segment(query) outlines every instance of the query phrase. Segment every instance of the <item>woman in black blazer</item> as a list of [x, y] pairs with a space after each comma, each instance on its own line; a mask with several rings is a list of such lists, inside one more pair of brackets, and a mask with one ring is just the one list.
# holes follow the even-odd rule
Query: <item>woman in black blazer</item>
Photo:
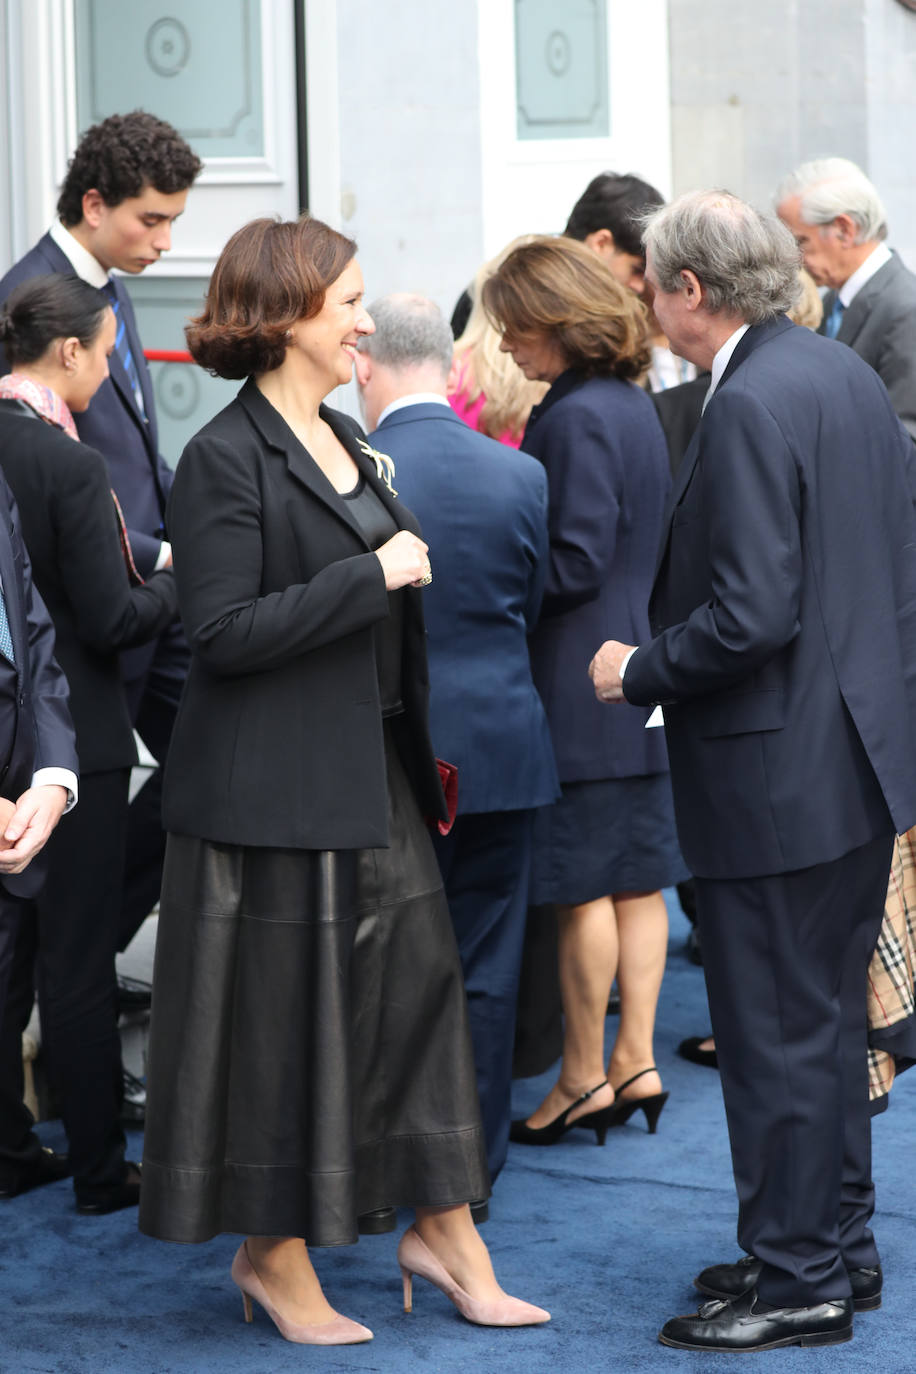
[[[667, 948], [667, 911], [659, 889], [685, 876], [677, 845], [663, 731], [645, 728], [649, 712], [630, 708], [611, 716], [596, 699], [586, 670], [609, 625], [627, 628], [627, 643], [640, 643], [649, 634], [648, 603], [669, 480], [666, 443], [651, 401], [635, 381], [648, 362], [646, 319], [638, 299], [618, 284], [598, 255], [570, 239], [545, 237], [516, 249], [483, 286], [483, 302], [503, 332], [503, 344], [526, 374], [552, 383], [529, 420], [521, 446], [547, 468], [550, 557], [540, 622], [531, 638], [532, 671], [550, 723], [562, 790], [561, 800], [537, 815], [531, 901], [556, 905], [559, 919], [559, 973], [565, 1017], [563, 1058], [558, 1082], [528, 1119], [513, 1123], [512, 1139], [527, 1144], [552, 1144], [573, 1126], [595, 1130], [598, 1141], [640, 1109], [653, 1132], [666, 1098], [653, 1060], [654, 1019]], [[615, 972], [620, 993], [620, 1019], [609, 1060], [604, 1057], [605, 1013]]]
[[[29, 969], [36, 952], [42, 1035], [67, 1134], [78, 1210], [84, 1213], [106, 1212], [138, 1203], [139, 1167], [125, 1161], [125, 1137], [119, 1120], [122, 1092], [115, 967], [126, 834], [129, 774], [137, 755], [117, 657], [119, 650], [152, 640], [175, 615], [176, 595], [171, 571], [156, 573], [140, 586], [121, 540], [117, 511], [102, 455], [78, 441], [72, 413], [85, 410], [105, 375], [115, 336], [115, 318], [105, 295], [78, 278], [54, 275], [23, 282], [11, 295], [0, 318], [0, 339], [14, 370], [0, 381], [0, 467], [16, 498], [35, 581], [55, 626], [55, 655], [68, 680], [80, 765], [80, 800], [47, 843], [48, 878], [37, 898], [24, 906], [20, 935], [20, 972]], [[29, 1130], [28, 1114], [21, 1103], [21, 1032], [31, 1006], [33, 981], [27, 974], [19, 980], [19, 996], [0, 1040], [0, 1160], [8, 1160]]]
[[371, 332], [352, 241], [306, 217], [297, 223], [252, 222], [232, 237], [216, 265], [203, 314], [187, 331], [195, 359], [224, 378], [251, 375], [237, 398], [188, 444], [178, 468], [169, 513], [181, 615], [193, 655], [165, 778], [165, 820], [169, 836], [157, 949], [141, 1228], [163, 1239], [195, 1242], [229, 1230], [246, 1235], [231, 1268], [249, 1315], [255, 1297], [288, 1340], [338, 1345], [372, 1338], [366, 1327], [337, 1314], [324, 1297], [305, 1247], [355, 1242], [358, 1217], [412, 1204], [418, 1215], [398, 1246], [407, 1308], [415, 1272], [441, 1286], [470, 1321], [511, 1326], [546, 1320], [548, 1314], [501, 1292], [466, 1205], [489, 1191], [457, 950], [423, 816], [444, 817], [442, 792], [427, 730], [422, 588], [432, 575], [414, 517], [395, 500], [392, 463], [366, 446], [355, 423], [320, 404], [331, 390], [349, 379], [359, 336]]

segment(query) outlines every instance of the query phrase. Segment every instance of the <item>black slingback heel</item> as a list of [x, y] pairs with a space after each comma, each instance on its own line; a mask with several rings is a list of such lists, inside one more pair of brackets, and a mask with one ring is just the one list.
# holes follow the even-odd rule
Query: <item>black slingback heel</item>
[[619, 1095], [635, 1081], [648, 1073], [657, 1072], [656, 1066], [652, 1065], [636, 1074], [615, 1089], [615, 1102], [607, 1110], [613, 1118], [609, 1124], [614, 1127], [624, 1125], [631, 1115], [638, 1110], [642, 1110], [645, 1115], [649, 1134], [656, 1133], [658, 1120], [670, 1093], [666, 1091], [640, 1098], [622, 1099]]
[[612, 1119], [616, 1104], [581, 1115], [571, 1122], [568, 1121], [569, 1114], [608, 1083], [606, 1078], [594, 1088], [582, 1094], [562, 1113], [544, 1127], [532, 1128], [522, 1119], [512, 1121], [510, 1128], [510, 1141], [532, 1145], [550, 1145], [558, 1142], [567, 1131], [577, 1128], [594, 1129], [596, 1136], [596, 1144], [604, 1145], [607, 1131], [617, 1123]]

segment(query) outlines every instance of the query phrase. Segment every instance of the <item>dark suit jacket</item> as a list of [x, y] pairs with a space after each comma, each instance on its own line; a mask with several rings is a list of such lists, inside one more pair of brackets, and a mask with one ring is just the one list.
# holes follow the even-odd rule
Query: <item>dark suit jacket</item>
[[[843, 314], [837, 339], [849, 346], [877, 372], [886, 386], [895, 410], [911, 435], [916, 439], [916, 276], [906, 268], [900, 258], [894, 255], [856, 295]], [[836, 297], [836, 292], [828, 292], [824, 301], [824, 318], [819, 332], [823, 334]]]
[[[169, 510], [180, 612], [192, 652], [192, 664], [177, 718], [165, 776], [164, 815], [167, 830], [242, 845], [327, 849], [383, 846], [388, 844], [386, 768], [372, 627], [390, 614], [384, 573], [344, 501], [251, 380], [233, 401], [190, 441], [179, 464]], [[421, 590], [404, 588], [403, 714], [392, 719], [401, 756], [425, 815], [444, 816], [444, 803], [427, 727], [428, 684]], [[420, 532], [413, 515], [391, 495], [356, 442], [360, 427], [346, 417], [322, 407], [322, 413], [400, 528]]]
[[0, 401], [0, 467], [15, 496], [35, 581], [55, 626], [57, 659], [69, 682], [71, 712], [76, 728], [81, 774], [132, 766], [137, 757], [116, 651], [152, 639], [175, 615], [177, 599], [171, 572], [154, 573], [143, 587], [131, 588], [122, 554], [106, 465], [98, 453], [38, 418], [27, 406], [11, 400]]
[[530, 641], [533, 673], [550, 721], [560, 779], [565, 782], [667, 772], [665, 744], [661, 729], [646, 730], [647, 710], [609, 709], [597, 701], [586, 670], [595, 651], [610, 636], [635, 645], [648, 636], [648, 598], [670, 476], [665, 439], [649, 396], [638, 386], [610, 377], [585, 378], [571, 369], [557, 379], [542, 402], [532, 410], [521, 447], [541, 460], [548, 477], [549, 566], [540, 623]]
[[710, 373], [704, 372], [692, 380], [662, 391], [649, 393], [660, 419], [668, 446], [671, 472], [675, 474], [700, 421], [703, 405], [710, 383]]
[[641, 644], [627, 667], [623, 691], [636, 704], [663, 701], [681, 850], [692, 873], [705, 878], [741, 878], [795, 870], [835, 859], [891, 828], [903, 831], [916, 822], [916, 526], [906, 468], [913, 448], [892, 410], [885, 387], [853, 351], [782, 319], [749, 330], [738, 345], [678, 473], [669, 505], [667, 527], [650, 606], [652, 639]]
[[370, 437], [370, 442], [395, 460], [398, 495], [419, 518], [434, 572], [434, 582], [423, 593], [430, 667], [430, 727], [436, 753], [459, 767], [458, 809], [460, 813], [500, 811], [534, 807], [552, 802], [559, 795], [550, 734], [543, 706], [532, 681], [527, 634], [536, 625], [547, 567], [547, 481], [542, 467], [535, 460], [472, 430], [445, 405], [419, 402], [394, 411]]
[[[154, 569], [163, 535], [165, 505], [173, 473], [159, 453], [154, 393], [128, 293], [120, 279], [112, 279], [141, 384], [147, 419], [141, 418], [129, 380], [117, 351], [109, 358], [110, 376], [99, 388], [86, 412], [75, 417], [82, 442], [98, 450], [106, 460], [124, 515], [137, 568], [144, 577]], [[0, 305], [4, 302], [14, 287], [36, 276], [54, 273], [73, 274], [72, 263], [47, 233], [0, 281]], [[0, 349], [0, 376], [10, 369]]]
[[[30, 786], [33, 773], [43, 767], [56, 767], [78, 771], [74, 732], [67, 704], [67, 683], [54, 657], [54, 629], [43, 602], [33, 584], [29, 559], [21, 535], [15, 501], [5, 481], [0, 480], [0, 572], [15, 660], [15, 684], [12, 693], [0, 695], [0, 753], [5, 761], [0, 768], [0, 795], [14, 801]], [[45, 855], [42, 851], [21, 874], [3, 876], [2, 887], [16, 896], [31, 897], [38, 891], [45, 877]]]

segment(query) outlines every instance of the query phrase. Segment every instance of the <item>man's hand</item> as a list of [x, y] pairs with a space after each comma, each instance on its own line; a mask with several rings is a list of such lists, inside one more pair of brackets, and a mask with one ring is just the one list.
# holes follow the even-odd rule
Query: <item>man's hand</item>
[[69, 798], [66, 787], [52, 784], [27, 789], [18, 800], [13, 813], [3, 832], [3, 840], [7, 847], [0, 850], [0, 873], [14, 874], [21, 872], [43, 847], [60, 819]]
[[595, 654], [589, 666], [589, 675], [593, 683], [598, 700], [605, 703], [618, 703], [625, 700], [620, 675], [620, 667], [623, 661], [635, 646], [622, 644], [616, 641], [606, 641]]

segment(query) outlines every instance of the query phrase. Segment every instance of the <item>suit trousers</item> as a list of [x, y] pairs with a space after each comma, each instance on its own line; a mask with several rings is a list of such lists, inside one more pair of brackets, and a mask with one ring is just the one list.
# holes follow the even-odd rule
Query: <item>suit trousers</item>
[[120, 1122], [122, 1080], [114, 963], [123, 872], [129, 770], [124, 769], [81, 777], [79, 806], [62, 820], [48, 842], [48, 879], [36, 898], [25, 901], [4, 897], [0, 903], [0, 932], [18, 923], [15, 957], [0, 1027], [0, 1175], [9, 1176], [36, 1157], [40, 1148], [31, 1115], [22, 1102], [23, 1085], [21, 1039], [37, 988], [42, 1030], [42, 1050], [67, 1134], [75, 1186], [88, 1188], [109, 1186], [124, 1180], [125, 1137]]
[[866, 977], [883, 916], [894, 835], [888, 833], [834, 861], [789, 873], [739, 880], [696, 879], [698, 916], [713, 1031], [715, 1035], [739, 1206], [738, 1238], [741, 1246], [764, 1262], [757, 1290], [762, 1300], [777, 1306], [806, 1306], [850, 1295], [847, 1270], [878, 1264], [878, 1255], [868, 1223], [874, 1211], [867, 1063]]
[[491, 1180], [495, 1181], [507, 1157], [511, 1109], [510, 1099], [516, 1008], [526, 921], [534, 810], [524, 809], [501, 812], [459, 814], [448, 836], [432, 835], [457, 941], [466, 990], [478, 1088]]

